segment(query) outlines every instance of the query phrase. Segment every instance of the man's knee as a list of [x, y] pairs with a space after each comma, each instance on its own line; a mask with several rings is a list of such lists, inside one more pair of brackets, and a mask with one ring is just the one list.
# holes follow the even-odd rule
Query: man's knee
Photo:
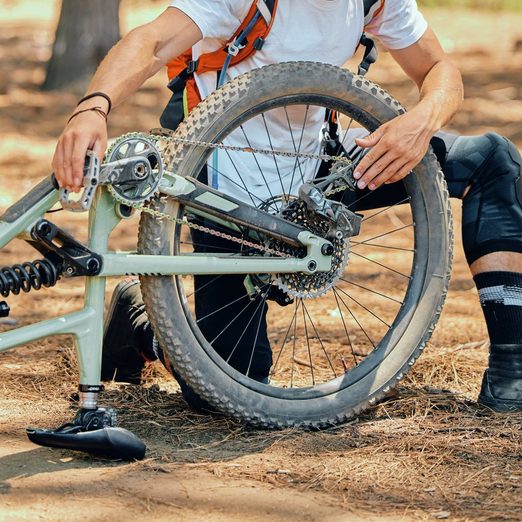
[[505, 138], [495, 133], [488, 133], [482, 137], [480, 150], [475, 151], [482, 158], [470, 180], [470, 189], [464, 198], [462, 223], [464, 247], [469, 264], [488, 253], [500, 251], [522, 252], [522, 188], [521, 171], [522, 159], [514, 144]]

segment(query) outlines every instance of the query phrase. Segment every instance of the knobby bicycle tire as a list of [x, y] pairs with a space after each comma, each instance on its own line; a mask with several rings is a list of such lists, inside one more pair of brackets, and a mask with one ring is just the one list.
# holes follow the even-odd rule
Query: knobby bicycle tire
[[[434, 154], [430, 151], [404, 182], [414, 217], [412, 228], [415, 242], [412, 251], [412, 275], [405, 288], [405, 297], [383, 338], [357, 362], [342, 374], [318, 384], [306, 384], [299, 388], [260, 383], [235, 370], [220, 357], [201, 333], [187, 303], [187, 297], [180, 277], [141, 277], [143, 296], [155, 335], [176, 371], [200, 396], [221, 411], [260, 427], [279, 428], [294, 426], [318, 428], [340, 423], [354, 416], [380, 399], [399, 382], [422, 352], [438, 320], [448, 288], [452, 251], [452, 223], [447, 188]], [[309, 62], [294, 62], [272, 65], [241, 75], [218, 90], [201, 103], [178, 129], [176, 135], [183, 138], [217, 143], [233, 129], [237, 129], [247, 119], [268, 110], [297, 103], [315, 104], [342, 111], [358, 121], [370, 131], [405, 111], [400, 104], [377, 85], [346, 70], [329, 65]], [[180, 227], [144, 213], [141, 218], [138, 247], [140, 253], [163, 255], [178, 252], [182, 240]], [[173, 151], [173, 163], [168, 167], [183, 176], [196, 176], [208, 159], [209, 152], [198, 146], [179, 144]], [[183, 216], [184, 209], [170, 198], [160, 197], [152, 203], [157, 209], [179, 216]], [[344, 308], [338, 304], [342, 322]], [[374, 261], [371, 256], [359, 256]]]

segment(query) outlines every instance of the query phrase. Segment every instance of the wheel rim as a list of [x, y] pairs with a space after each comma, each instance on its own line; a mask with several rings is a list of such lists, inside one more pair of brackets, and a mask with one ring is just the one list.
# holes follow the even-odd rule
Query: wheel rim
[[[321, 397], [350, 386], [370, 373], [389, 355], [409, 324], [424, 285], [428, 253], [415, 248], [421, 236], [428, 233], [427, 226], [414, 226], [417, 221], [427, 225], [420, 197], [410, 197], [418, 193], [413, 180], [406, 180], [404, 197], [386, 206], [364, 211], [361, 233], [350, 242], [350, 257], [345, 271], [335, 286], [324, 295], [313, 299], [295, 299], [291, 305], [282, 307], [261, 295], [253, 306], [264, 307], [268, 302], [267, 323], [273, 358], [269, 386], [236, 372], [226, 361], [226, 354], [217, 354], [213, 347], [218, 339], [205, 337], [199, 325], [208, 317], [195, 317], [195, 294], [193, 278], [188, 276], [174, 278], [189, 325], [211, 359], [234, 379], [245, 386], [265, 394], [287, 399]], [[304, 105], [300, 99], [290, 96], [266, 103], [251, 111], [243, 120], [280, 106], [296, 108], [299, 103], [301, 114], [306, 114], [318, 97], [323, 102], [320, 106], [343, 112], [343, 130], [363, 127], [372, 132], [379, 123], [368, 114], [341, 100], [311, 95]], [[195, 242], [179, 224], [174, 233], [173, 253], [179, 254], [191, 252]], [[244, 131], [245, 121], [235, 120], [212, 141], [221, 142], [235, 126]], [[223, 336], [234, 327], [235, 318], [231, 315], [229, 324], [222, 324], [218, 337]], [[373, 197], [364, 192], [348, 207], [352, 209]], [[202, 154], [194, 172], [198, 172], [207, 161], [209, 154]], [[251, 305], [246, 294], [239, 301], [247, 311]], [[186, 216], [186, 209], [177, 205], [178, 218]], [[215, 276], [207, 285], [217, 284], [223, 276]], [[232, 343], [230, 350], [245, 349], [241, 344]], [[264, 148], [274, 148], [267, 131], [267, 141]], [[245, 196], [254, 201], [260, 197], [252, 192]], [[289, 124], [289, 134], [294, 133], [292, 120]], [[291, 138], [297, 152], [300, 143]], [[225, 253], [223, 245], [216, 252]], [[211, 314], [216, 317], [219, 311]]]

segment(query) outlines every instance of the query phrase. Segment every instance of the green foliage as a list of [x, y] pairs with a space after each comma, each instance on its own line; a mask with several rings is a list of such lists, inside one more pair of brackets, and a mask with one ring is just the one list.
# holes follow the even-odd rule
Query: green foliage
[[522, 11], [522, 0], [417, 0], [420, 6], [435, 7], [455, 7], [490, 10], [511, 10]]

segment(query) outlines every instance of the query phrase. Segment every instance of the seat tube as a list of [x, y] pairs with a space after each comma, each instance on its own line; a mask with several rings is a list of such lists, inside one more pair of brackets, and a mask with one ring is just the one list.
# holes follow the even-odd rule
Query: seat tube
[[[96, 409], [98, 394], [102, 389], [100, 385], [101, 375], [104, 307], [105, 299], [106, 277], [95, 277], [86, 278], [84, 308], [88, 312], [88, 318], [82, 328], [76, 331], [75, 336], [76, 346], [79, 368], [80, 407], [86, 409]], [[90, 211], [89, 218], [89, 238], [88, 245], [90, 249], [101, 255], [107, 252], [109, 235], [120, 220], [114, 209], [114, 201], [106, 191], [99, 189]]]

